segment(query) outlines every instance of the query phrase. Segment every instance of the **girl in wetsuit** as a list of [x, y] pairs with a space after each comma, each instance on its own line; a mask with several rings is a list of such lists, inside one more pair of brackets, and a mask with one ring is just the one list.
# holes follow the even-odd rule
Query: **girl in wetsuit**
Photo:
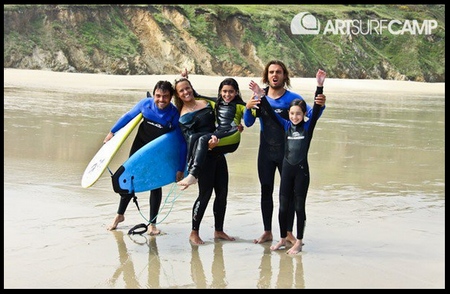
[[[253, 99], [249, 99], [246, 106], [246, 110], [244, 114], [244, 122], [247, 127], [252, 126], [257, 118], [259, 118], [260, 126], [260, 141], [257, 160], [258, 175], [261, 187], [261, 202], [260, 200], [264, 231], [260, 238], [254, 239], [254, 243], [259, 244], [273, 240], [272, 231], [272, 219], [274, 207], [273, 194], [276, 170], [281, 173], [284, 151], [284, 141], [283, 130], [278, 123], [270, 118], [267, 113], [256, 108], [259, 101]], [[264, 70], [262, 82], [268, 85], [264, 90], [267, 99], [276, 113], [280, 114], [283, 118], [288, 119], [288, 110], [290, 102], [295, 99], [303, 99], [300, 95], [289, 90], [290, 84], [289, 72], [284, 63], [278, 60], [273, 60], [268, 62]], [[293, 206], [289, 215], [288, 241], [296, 242], [295, 238], [292, 234], [292, 230], [294, 219], [294, 211]], [[311, 115], [312, 108], [307, 104], [307, 117]]]
[[[179, 113], [177, 109], [171, 102], [174, 91], [171, 83], [167, 81], [158, 81], [155, 86], [153, 92], [153, 97], [148, 97], [141, 100], [129, 111], [122, 116], [114, 125], [104, 140], [105, 143], [112, 138], [115, 133], [141, 112], [143, 115], [143, 120], [139, 127], [130, 151], [130, 156], [146, 144], [167, 132], [174, 131], [178, 133], [178, 137], [181, 143], [180, 161], [176, 177], [177, 181], [181, 180], [184, 176], [186, 152], [186, 145], [178, 123], [179, 117]], [[150, 222], [151, 228], [149, 234], [156, 235], [161, 232], [156, 228], [156, 222], [162, 198], [162, 189], [158, 188], [151, 191], [149, 199], [150, 207]], [[134, 193], [130, 194], [122, 193], [117, 214], [113, 222], [107, 229], [114, 230], [120, 222], [124, 221], [124, 214], [131, 199], [136, 197]], [[150, 96], [148, 92], [147, 96]]]
[[219, 145], [213, 149], [215, 153], [231, 153], [237, 150], [240, 142], [241, 134], [239, 129], [245, 108], [245, 103], [241, 97], [238, 84], [236, 80], [232, 78], [226, 78], [220, 83], [218, 91], [218, 98], [212, 98], [202, 97], [209, 101], [215, 110], [217, 127], [213, 133], [208, 133], [190, 138], [190, 142], [188, 142], [188, 175], [181, 181], [177, 184], [181, 186], [182, 191], [197, 181], [199, 171], [204, 163], [208, 147], [208, 142], [212, 136], [219, 138]]
[[[295, 99], [290, 103], [289, 112], [289, 121], [274, 112], [263, 92], [255, 82], [251, 81], [250, 87], [260, 98], [260, 102], [259, 107], [275, 122], [281, 125], [285, 131], [284, 136], [285, 144], [285, 148], [281, 173], [280, 190], [279, 198], [280, 204], [278, 217], [279, 221], [281, 239], [277, 244], [270, 247], [271, 250], [276, 250], [286, 245], [286, 240], [289, 222], [289, 207], [294, 204], [297, 220], [297, 239], [293, 246], [286, 252], [289, 254], [296, 254], [302, 250], [306, 213], [305, 208], [306, 198], [310, 181], [310, 175], [308, 161], [308, 153], [313, 134], [314, 129], [319, 116], [320, 112], [323, 107], [315, 102], [313, 108], [312, 114], [306, 122], [305, 117], [307, 109], [305, 101], [300, 99]], [[323, 87], [317, 87], [315, 97], [325, 98], [323, 94]], [[326, 74], [323, 70], [319, 70], [317, 74], [321, 79], [323, 84]]]
[[[228, 172], [228, 168], [225, 156], [222, 152], [213, 152], [218, 143], [218, 138], [215, 136], [211, 136], [207, 143], [210, 150], [206, 149], [206, 159], [202, 167], [198, 172], [198, 187], [199, 193], [197, 198], [194, 203], [192, 211], [192, 229], [189, 239], [192, 244], [203, 244], [204, 242], [199, 235], [200, 225], [213, 191], [215, 192], [215, 198], [213, 206], [214, 222], [215, 231], [214, 238], [232, 241], [236, 239], [224, 233], [223, 227], [227, 203], [228, 187], [229, 177]], [[210, 101], [204, 99], [195, 92], [189, 80], [184, 78], [174, 81], [175, 93], [174, 98], [175, 104], [180, 112], [179, 124], [188, 145], [188, 155], [192, 150], [193, 142], [203, 135], [214, 133], [216, 129], [215, 120], [215, 112]]]

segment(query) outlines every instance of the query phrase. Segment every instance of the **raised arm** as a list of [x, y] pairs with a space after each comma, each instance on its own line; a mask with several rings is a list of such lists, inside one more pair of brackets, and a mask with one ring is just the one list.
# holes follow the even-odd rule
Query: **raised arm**
[[317, 87], [315, 95], [315, 103], [316, 103], [321, 106], [325, 106], [326, 98], [324, 94], [323, 96], [323, 87], [326, 76], [326, 72], [320, 69], [316, 72]]

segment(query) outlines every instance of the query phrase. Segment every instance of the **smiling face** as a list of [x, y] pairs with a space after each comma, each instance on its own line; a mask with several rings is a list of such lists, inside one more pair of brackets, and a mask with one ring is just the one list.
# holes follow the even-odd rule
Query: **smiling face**
[[305, 112], [304, 113], [300, 106], [296, 105], [294, 105], [290, 107], [289, 112], [289, 118], [291, 122], [295, 125], [296, 125], [303, 121], [304, 120]]
[[172, 96], [170, 92], [169, 91], [165, 91], [161, 89], [156, 89], [154, 93], [154, 102], [157, 107], [162, 110], [168, 106], [171, 100]]
[[188, 102], [195, 98], [193, 92], [193, 90], [190, 84], [187, 80], [183, 80], [183, 81], [176, 83], [175, 88], [177, 95], [183, 102]]
[[224, 85], [221, 90], [220, 93], [222, 97], [225, 102], [230, 102], [236, 97], [237, 93], [233, 86], [229, 85]]

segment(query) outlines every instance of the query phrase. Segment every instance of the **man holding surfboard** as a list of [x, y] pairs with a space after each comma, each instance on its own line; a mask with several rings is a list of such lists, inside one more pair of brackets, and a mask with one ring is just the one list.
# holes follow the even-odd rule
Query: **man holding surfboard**
[[[130, 156], [149, 142], [169, 132], [177, 132], [180, 142], [182, 142], [178, 170], [175, 177], [177, 181], [183, 179], [186, 162], [186, 145], [178, 123], [179, 119], [179, 113], [177, 109], [171, 102], [175, 90], [169, 81], [158, 81], [153, 90], [153, 97], [147, 97], [141, 100], [129, 111], [122, 116], [114, 125], [104, 140], [105, 143], [112, 138], [115, 132], [119, 130], [135, 117], [141, 113], [144, 119], [139, 126], [138, 130], [130, 151]], [[162, 187], [150, 191], [150, 218], [149, 222], [151, 228], [149, 232], [150, 235], [156, 235], [160, 234], [160, 230], [156, 226], [156, 222], [162, 198]], [[136, 199], [135, 192], [127, 194], [121, 192], [121, 196], [117, 214], [112, 223], [107, 229], [110, 230], [115, 230], [120, 222], [125, 220], [124, 214], [129, 203], [132, 198]]]
[[[272, 218], [274, 207], [273, 194], [276, 169], [281, 175], [285, 146], [284, 139], [285, 134], [283, 128], [277, 123], [266, 113], [257, 108], [258, 100], [251, 99], [247, 101], [247, 109], [244, 114], [244, 122], [246, 127], [251, 127], [259, 117], [260, 125], [260, 140], [258, 152], [257, 163], [258, 174], [261, 190], [261, 199], [260, 203], [262, 215], [264, 231], [260, 237], [254, 240], [254, 244], [259, 244], [273, 240], [272, 229]], [[264, 90], [265, 95], [273, 109], [285, 119], [289, 119], [289, 106], [292, 100], [297, 99], [304, 99], [300, 95], [289, 90], [290, 86], [290, 82], [289, 71], [284, 63], [279, 60], [271, 60], [266, 65], [263, 72], [262, 81], [267, 86]], [[287, 240], [293, 244], [297, 241], [292, 232], [295, 210], [291, 204], [288, 214], [288, 219]], [[318, 104], [325, 105], [325, 97], [323, 96], [316, 100]], [[307, 117], [311, 117], [312, 111], [312, 107], [307, 104]]]

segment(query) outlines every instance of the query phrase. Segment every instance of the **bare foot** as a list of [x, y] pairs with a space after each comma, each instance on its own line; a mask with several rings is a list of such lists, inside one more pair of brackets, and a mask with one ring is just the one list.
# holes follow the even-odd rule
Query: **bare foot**
[[293, 246], [287, 251], [287, 254], [297, 254], [302, 251], [302, 244], [303, 246], [302, 240], [297, 240]]
[[287, 234], [286, 240], [292, 244], [295, 244], [296, 240], [297, 242], [296, 236], [295, 238], [291, 231], [288, 231]]
[[150, 229], [148, 233], [149, 235], [154, 236], [158, 235], [162, 232], [158, 229], [157, 229], [156, 225], [152, 224], [150, 225]]
[[192, 230], [190, 235], [189, 239], [192, 244], [199, 245], [204, 244], [204, 241], [200, 238], [199, 233], [198, 231]]
[[264, 233], [258, 239], [254, 239], [254, 243], [256, 244], [260, 244], [266, 242], [271, 241], [273, 240], [273, 236], [271, 231], [264, 231]]
[[214, 238], [219, 239], [221, 239], [231, 241], [235, 241], [235, 238], [228, 235], [225, 232], [221, 231], [215, 231], [214, 234]]
[[182, 180], [176, 183], [182, 187], [179, 189], [183, 190], [187, 189], [190, 185], [197, 183], [198, 180], [192, 175], [190, 174], [187, 176]]
[[117, 214], [112, 224], [108, 228], [107, 226], [107, 230], [114, 230], [118, 227], [117, 226], [119, 223], [124, 221], [125, 219], [124, 215]]
[[285, 247], [286, 245], [286, 238], [281, 238], [279, 242], [277, 244], [270, 246], [270, 249], [273, 250], [277, 250], [281, 248], [281, 247]]

